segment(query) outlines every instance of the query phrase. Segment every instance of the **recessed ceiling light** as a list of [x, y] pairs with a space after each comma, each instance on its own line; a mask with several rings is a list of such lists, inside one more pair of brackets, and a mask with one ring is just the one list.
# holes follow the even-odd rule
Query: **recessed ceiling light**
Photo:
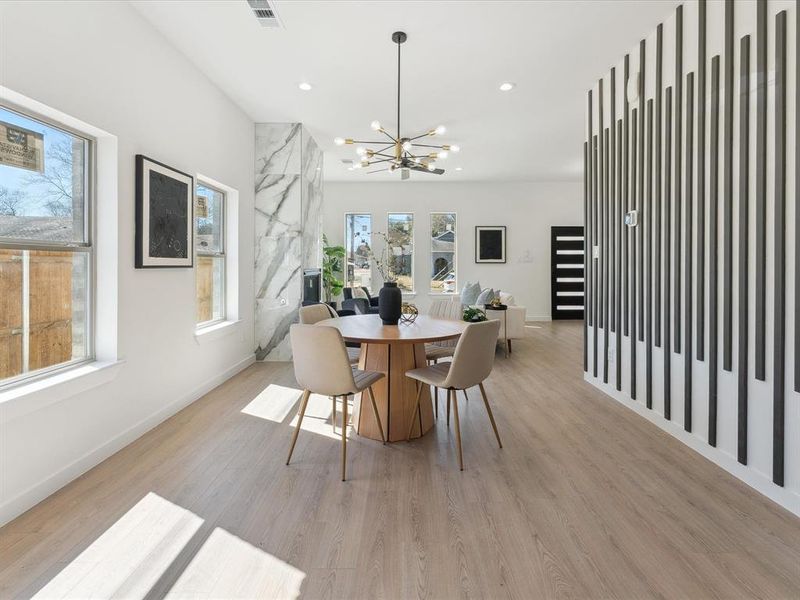
[[303, 90], [304, 91], [309, 91], [312, 89], [312, 85], [310, 83], [306, 82], [302, 82], [298, 84], [299, 89]]
[[460, 167], [456, 167], [455, 170], [456, 171], [461, 171], [463, 170], [462, 167], [458, 166]]
[[517, 84], [515, 84], [511, 82], [503, 82], [499, 87], [500, 91], [504, 91], [504, 92], [512, 90], [515, 86]]

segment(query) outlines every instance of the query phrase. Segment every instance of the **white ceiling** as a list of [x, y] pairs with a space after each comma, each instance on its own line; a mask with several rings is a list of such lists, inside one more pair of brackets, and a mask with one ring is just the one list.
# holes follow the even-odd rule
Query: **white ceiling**
[[[165, 1], [136, 0], [131, 3], [256, 122], [303, 122], [326, 153], [325, 174], [328, 181], [394, 181], [399, 174], [349, 172], [340, 159], [355, 157], [353, 146], [337, 147], [332, 143], [335, 136], [376, 139], [368, 126], [375, 118], [394, 129], [396, 117], [396, 47], [389, 38], [394, 30], [407, 31], [408, 41], [403, 45], [402, 102], [403, 135], [414, 134], [443, 123], [449, 131], [441, 140], [461, 145], [462, 152], [443, 161], [444, 175], [413, 174], [412, 179], [423, 181], [497, 181], [574, 180], [580, 178], [586, 90], [631, 47], [674, 10], [678, 0], [620, 1], [341, 1], [274, 1], [284, 29], [263, 29], [253, 17], [246, 0]], [[506, 94], [497, 90], [500, 82], [513, 81], [518, 86]], [[296, 85], [305, 80], [314, 86], [311, 92], [300, 91]]]

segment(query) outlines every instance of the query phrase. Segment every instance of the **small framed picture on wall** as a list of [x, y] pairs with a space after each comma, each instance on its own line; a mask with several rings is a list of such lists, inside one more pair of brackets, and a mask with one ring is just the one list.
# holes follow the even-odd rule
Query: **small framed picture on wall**
[[506, 226], [476, 226], [475, 230], [475, 263], [506, 263]]
[[136, 155], [136, 215], [135, 268], [146, 268], [193, 267], [193, 215], [194, 181], [193, 177], [142, 155]]

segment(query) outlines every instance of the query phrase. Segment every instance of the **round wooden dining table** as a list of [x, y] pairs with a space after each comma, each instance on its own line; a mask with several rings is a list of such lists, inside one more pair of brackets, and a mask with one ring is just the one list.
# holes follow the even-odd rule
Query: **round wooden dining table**
[[[342, 317], [319, 321], [318, 326], [330, 326], [338, 328], [345, 341], [361, 343], [359, 369], [383, 372], [386, 376], [373, 386], [374, 394], [381, 420], [387, 431], [387, 441], [398, 441], [406, 439], [417, 393], [417, 382], [404, 376], [407, 371], [427, 365], [425, 343], [457, 339], [468, 325], [464, 322], [421, 315], [412, 323], [401, 322], [394, 326], [382, 324], [379, 316], [374, 314]], [[362, 409], [361, 398], [357, 396], [353, 411], [354, 427], [359, 435], [380, 441], [381, 437], [371, 408]], [[412, 438], [424, 435], [434, 424], [433, 410], [429, 385], [423, 385], [419, 415], [412, 431]]]

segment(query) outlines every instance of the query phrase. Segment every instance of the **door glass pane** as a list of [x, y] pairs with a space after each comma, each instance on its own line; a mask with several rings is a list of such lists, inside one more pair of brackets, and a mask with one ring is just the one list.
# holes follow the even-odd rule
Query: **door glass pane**
[[413, 275], [413, 214], [407, 213], [394, 213], [388, 215], [389, 259], [392, 265], [392, 270], [397, 278], [398, 287], [404, 291], [413, 292], [414, 288]]
[[456, 213], [431, 213], [431, 272], [430, 291], [434, 293], [454, 293], [458, 290], [456, 276]]
[[87, 162], [88, 141], [67, 132], [0, 107], [0, 237], [48, 242], [87, 242], [84, 216], [87, 193]]
[[220, 320], [224, 318], [224, 275], [225, 257], [197, 256], [197, 275], [196, 279], [197, 291], [197, 322], [201, 324], [207, 322]]
[[197, 233], [195, 241], [197, 251], [203, 253], [220, 253], [224, 251], [223, 236], [223, 209], [224, 193], [198, 184], [196, 192], [196, 203], [195, 214], [197, 226]]
[[347, 214], [345, 220], [345, 234], [346, 266], [345, 281], [347, 287], [365, 287], [372, 293], [371, 278], [371, 272], [369, 252], [371, 247], [371, 214]]

